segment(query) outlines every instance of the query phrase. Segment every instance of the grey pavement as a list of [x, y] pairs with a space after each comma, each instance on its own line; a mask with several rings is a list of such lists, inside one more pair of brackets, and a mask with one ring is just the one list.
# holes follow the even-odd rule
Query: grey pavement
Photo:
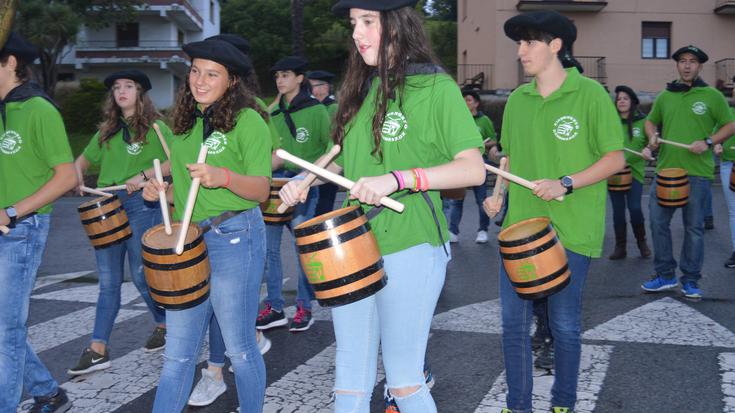
[[[604, 257], [593, 261], [585, 290], [583, 321], [583, 358], [580, 373], [578, 412], [735, 412], [735, 320], [733, 308], [735, 270], [724, 269], [722, 263], [730, 254], [730, 235], [721, 187], [713, 187], [716, 229], [705, 233], [706, 256], [701, 286], [706, 297], [698, 303], [684, 300], [678, 290], [660, 294], [643, 294], [639, 285], [653, 273], [653, 261], [639, 257], [629, 232], [628, 259], [612, 262], [606, 259], [613, 245], [609, 206]], [[161, 354], [146, 354], [139, 350], [154, 327], [153, 323], [129, 282], [123, 289], [123, 305], [110, 342], [112, 368], [74, 379], [64, 373], [73, 364], [90, 338], [96, 295], [94, 253], [82, 230], [75, 208], [83, 201], [79, 198], [63, 198], [56, 203], [51, 233], [31, 305], [29, 332], [33, 345], [41, 350], [40, 357], [77, 402], [71, 412], [150, 412], [161, 363]], [[471, 192], [467, 193], [459, 243], [453, 245], [445, 286], [437, 308], [427, 355], [437, 382], [432, 392], [440, 412], [499, 412], [503, 402], [505, 385], [500, 335], [498, 279], [497, 227], [491, 223], [489, 244], [474, 244], [478, 212]], [[328, 310], [320, 310], [313, 329], [296, 335], [282, 328], [266, 332], [274, 345], [265, 357], [267, 369], [266, 412], [330, 412], [330, 394], [333, 377], [334, 336]], [[294, 300], [296, 258], [290, 236], [284, 236], [283, 247], [287, 302]], [[188, 412], [234, 412], [238, 404], [232, 374], [225, 374], [229, 390], [208, 408], [187, 408]], [[550, 371], [535, 371], [535, 409], [547, 408], [552, 378]], [[671, 223], [675, 251], [679, 251], [683, 235], [680, 212]], [[372, 411], [382, 411], [382, 374], [373, 396]]]

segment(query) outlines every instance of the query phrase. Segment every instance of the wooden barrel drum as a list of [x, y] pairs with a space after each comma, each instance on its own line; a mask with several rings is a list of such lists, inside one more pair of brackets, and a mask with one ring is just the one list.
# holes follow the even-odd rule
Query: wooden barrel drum
[[633, 180], [631, 168], [627, 166], [621, 171], [613, 175], [608, 178], [608, 190], [611, 191], [618, 192], [627, 191], [631, 189]]
[[688, 174], [685, 169], [677, 168], [667, 168], [659, 171], [656, 176], [656, 194], [659, 205], [663, 207], [671, 207], [673, 208], [686, 206], [688, 202], [689, 190], [689, 183]]
[[383, 267], [383, 261], [375, 238], [371, 231], [367, 218], [359, 206], [350, 206], [316, 217], [297, 226], [294, 231], [301, 264], [309, 282], [313, 286], [317, 300], [321, 306], [337, 306], [351, 303], [375, 294], [386, 285], [387, 279]]
[[282, 202], [278, 194], [280, 190], [289, 180], [288, 178], [273, 178], [270, 187], [270, 193], [268, 201], [264, 202], [260, 204], [261, 211], [266, 225], [280, 225], [285, 224], [291, 221], [294, 208], [292, 207], [288, 209], [283, 213], [278, 213], [277, 209], [282, 203]]
[[100, 197], [84, 203], [78, 207], [81, 221], [90, 240], [95, 249], [102, 249], [126, 240], [132, 236], [132, 230], [129, 224], [128, 218], [120, 200], [116, 195], [108, 197]]
[[501, 231], [498, 237], [503, 264], [510, 280], [517, 294], [523, 299], [532, 300], [542, 298], [553, 294], [564, 288], [570, 281], [570, 272], [565, 251], [554, 230], [548, 218], [533, 218], [516, 223]]
[[172, 235], [166, 235], [164, 225], [160, 224], [149, 229], [143, 236], [142, 243], [142, 253], [145, 275], [152, 299], [158, 305], [168, 310], [180, 310], [194, 307], [207, 299], [209, 295], [209, 287], [210, 265], [206, 246], [201, 229], [197, 225], [191, 224], [188, 229], [183, 254], [178, 256], [175, 252], [175, 246], [181, 226], [180, 222], [172, 223]]

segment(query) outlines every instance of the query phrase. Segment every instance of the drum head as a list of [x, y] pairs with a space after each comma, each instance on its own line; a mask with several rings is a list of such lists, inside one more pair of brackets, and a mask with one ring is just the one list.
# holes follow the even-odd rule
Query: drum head
[[[178, 239], [181, 226], [180, 222], [171, 223], [172, 229], [172, 235], [166, 235], [164, 224], [160, 224], [150, 229], [144, 234], [143, 242], [146, 246], [157, 249], [170, 249], [175, 248]], [[190, 224], [186, 237], [185, 244], [189, 244], [202, 235], [201, 230], [196, 224]]]

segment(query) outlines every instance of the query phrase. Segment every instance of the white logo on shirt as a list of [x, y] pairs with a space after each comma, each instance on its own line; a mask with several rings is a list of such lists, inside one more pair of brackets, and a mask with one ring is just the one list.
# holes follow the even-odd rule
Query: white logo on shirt
[[296, 130], [296, 134], [295, 138], [298, 143], [304, 143], [309, 140], [310, 136], [310, 134], [309, 130], [303, 127], [301, 127]]
[[401, 112], [395, 111], [387, 114], [383, 123], [381, 133], [383, 140], [389, 142], [396, 142], [401, 140], [406, 136], [408, 125], [406, 118]]
[[226, 135], [218, 131], [214, 131], [207, 139], [204, 143], [208, 148], [208, 155], [215, 155], [223, 152], [227, 145], [227, 140]]
[[698, 115], [703, 115], [707, 112], [707, 107], [705, 103], [700, 101], [693, 103], [692, 108], [693, 113], [697, 114]]
[[578, 135], [580, 126], [578, 121], [574, 117], [566, 115], [561, 117], [554, 122], [553, 133], [557, 139], [564, 141], [568, 141], [574, 139]]
[[632, 133], [633, 137], [639, 137], [643, 134], [641, 134], [641, 129], [636, 127], [632, 129]]
[[127, 145], [127, 150], [128, 154], [135, 156], [135, 155], [139, 155], [142, 151], [142, 145], [139, 143], [134, 143]]
[[0, 151], [7, 155], [12, 155], [18, 153], [22, 149], [21, 146], [23, 142], [22, 137], [17, 132], [12, 130], [7, 130], [0, 138]]

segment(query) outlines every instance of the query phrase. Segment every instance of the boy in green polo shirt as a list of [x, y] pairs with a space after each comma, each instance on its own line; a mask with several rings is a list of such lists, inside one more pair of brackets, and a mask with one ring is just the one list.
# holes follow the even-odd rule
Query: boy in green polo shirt
[[[271, 120], [280, 136], [280, 147], [294, 155], [311, 162], [315, 161], [327, 151], [331, 123], [326, 107], [310, 94], [305, 76], [307, 62], [303, 57], [289, 56], [280, 60], [271, 68], [279, 93], [276, 110], [271, 113]], [[283, 277], [280, 251], [283, 225], [266, 225], [267, 250], [266, 273], [268, 295], [265, 300], [265, 306], [258, 316], [256, 327], [261, 330], [286, 325], [288, 321], [283, 312], [284, 300], [282, 294]], [[299, 275], [296, 301], [297, 310], [289, 330], [295, 332], [308, 330], [313, 323], [311, 315], [311, 302], [314, 298], [313, 290], [308, 282], [301, 266], [297, 264]], [[312, 186], [307, 202], [296, 207], [289, 225], [291, 229], [314, 216], [316, 204], [319, 194], [318, 187]], [[291, 162], [284, 162], [283, 170], [272, 173], [274, 177], [293, 177], [302, 170]]]
[[[571, 412], [576, 402], [576, 393], [581, 350], [581, 295], [592, 257], [600, 257], [605, 227], [606, 178], [624, 167], [623, 144], [619, 118], [605, 89], [596, 82], [580, 75], [574, 66], [575, 61], [571, 55], [571, 46], [576, 38], [576, 28], [570, 20], [556, 12], [538, 11], [515, 16], [505, 23], [505, 35], [518, 42], [518, 55], [526, 73], [534, 77], [531, 83], [520, 86], [509, 98], [504, 113], [501, 141], [503, 149], [508, 155], [511, 173], [533, 181], [538, 185], [533, 192], [517, 185], [510, 185], [508, 211], [503, 225], [507, 227], [533, 217], [548, 217], [565, 249], [571, 274], [569, 284], [548, 297], [548, 313], [555, 350], [555, 380], [551, 393], [552, 412]], [[503, 350], [508, 388], [506, 412], [531, 413], [533, 378], [529, 330], [532, 323], [532, 300], [521, 299], [515, 292], [503, 265], [501, 265], [500, 294], [503, 324]], [[563, 202], [552, 200], [561, 195], [566, 196]]]
[[10, 233], [0, 237], [0, 310], [0, 369], [4, 377], [0, 381], [0, 412], [15, 412], [24, 388], [36, 399], [31, 411], [66, 412], [71, 406], [70, 401], [28, 343], [26, 325], [31, 294], [48, 235], [52, 202], [77, 185], [72, 155], [61, 116], [54, 104], [38, 85], [30, 82], [30, 66], [37, 57], [36, 48], [12, 32], [0, 54], [0, 173], [4, 181], [0, 188], [0, 226], [10, 227]]
[[[682, 168], [687, 170], [690, 184], [688, 204], [682, 208], [685, 232], [679, 266], [681, 274], [682, 293], [687, 299], [701, 300], [702, 292], [698, 287], [704, 256], [704, 221], [706, 198], [711, 189], [714, 172], [714, 163], [711, 148], [735, 133], [735, 121], [722, 94], [705, 83], [699, 76], [702, 66], [708, 59], [707, 53], [694, 46], [687, 46], [679, 49], [672, 56], [679, 74], [679, 79], [668, 84], [666, 89], [656, 99], [645, 125], [650, 147], [654, 149], [658, 147], [658, 127], [663, 124], [663, 138], [669, 140], [691, 145], [690, 150], [666, 144], [661, 145], [657, 162], [657, 172], [666, 168]], [[663, 207], [658, 204], [656, 197], [656, 183], [651, 188], [649, 219], [653, 242], [655, 274], [650, 280], [642, 284], [642, 289], [647, 292], [659, 292], [677, 287], [676, 272], [677, 263], [673, 256], [670, 223], [676, 208]], [[651, 149], [645, 148], [643, 152], [650, 156]], [[723, 125], [713, 134], [717, 125]]]

